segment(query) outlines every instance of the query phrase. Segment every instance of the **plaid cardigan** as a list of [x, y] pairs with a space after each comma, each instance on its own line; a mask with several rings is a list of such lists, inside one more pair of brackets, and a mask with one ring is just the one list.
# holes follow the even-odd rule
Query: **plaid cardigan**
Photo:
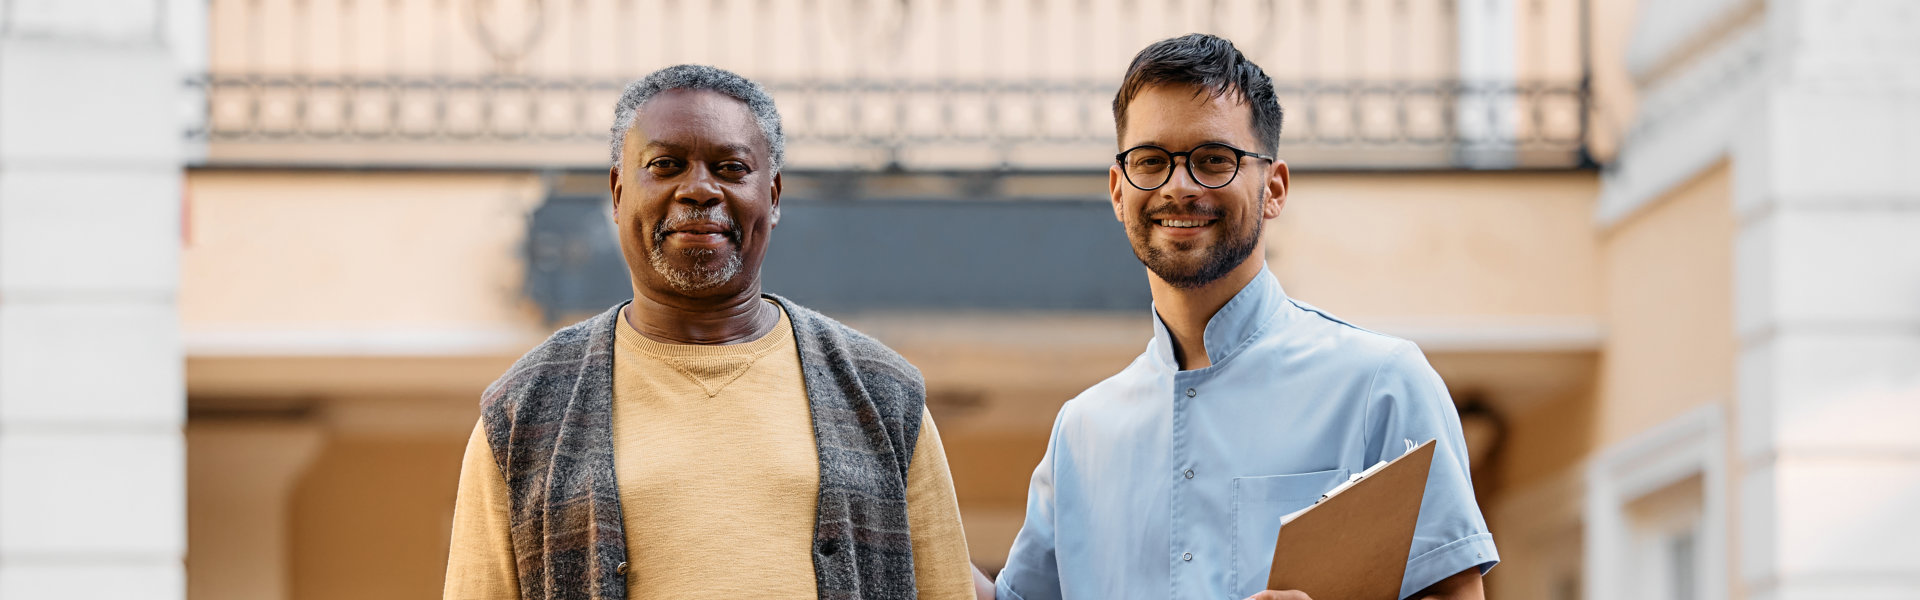
[[[624, 600], [627, 572], [647, 565], [628, 565], [618, 485], [614, 479], [611, 415], [614, 338], [621, 306], [561, 330], [522, 358], [483, 393], [482, 416], [486, 436], [510, 492], [510, 532], [522, 598], [529, 600]], [[820, 485], [812, 555], [819, 599], [913, 599], [915, 595], [905, 484], [926, 396], [919, 371], [882, 344], [827, 317], [778, 296], [768, 295], [787, 311], [796, 338], [820, 461]]]

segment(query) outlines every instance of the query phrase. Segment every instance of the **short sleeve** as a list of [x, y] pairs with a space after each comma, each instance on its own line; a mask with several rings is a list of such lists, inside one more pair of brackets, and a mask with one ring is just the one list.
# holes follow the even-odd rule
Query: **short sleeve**
[[1497, 551], [1477, 504], [1470, 476], [1471, 472], [1459, 418], [1447, 388], [1416, 346], [1404, 341], [1374, 373], [1368, 397], [1367, 463], [1389, 460], [1405, 452], [1409, 446], [1436, 439], [1436, 448], [1400, 593], [1403, 598], [1455, 574], [1476, 567], [1483, 574], [1499, 562]]

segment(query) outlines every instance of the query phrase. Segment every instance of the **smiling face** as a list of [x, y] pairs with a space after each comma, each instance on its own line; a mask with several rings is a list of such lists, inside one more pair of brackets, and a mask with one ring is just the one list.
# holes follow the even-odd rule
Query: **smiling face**
[[620, 162], [610, 173], [618, 235], [636, 292], [692, 298], [722, 297], [757, 291], [758, 277], [771, 232], [779, 218], [780, 177], [772, 171], [769, 146], [746, 103], [713, 91], [677, 89], [660, 93], [641, 106], [625, 139]]
[[[1185, 164], [1187, 158], [1177, 158], [1169, 181], [1152, 191], [1133, 187], [1117, 164], [1110, 169], [1110, 190], [1116, 216], [1124, 225], [1136, 257], [1157, 277], [1175, 288], [1194, 289], [1210, 284], [1241, 266], [1248, 257], [1261, 250], [1264, 220], [1277, 217], [1286, 195], [1287, 169], [1284, 162], [1247, 157], [1240, 159], [1238, 175], [1223, 187], [1211, 190], [1192, 179]], [[1121, 149], [1151, 144], [1173, 152], [1185, 152], [1211, 142], [1258, 153], [1261, 147], [1252, 128], [1252, 110], [1234, 92], [1215, 96], [1191, 85], [1145, 87], [1128, 103]]]

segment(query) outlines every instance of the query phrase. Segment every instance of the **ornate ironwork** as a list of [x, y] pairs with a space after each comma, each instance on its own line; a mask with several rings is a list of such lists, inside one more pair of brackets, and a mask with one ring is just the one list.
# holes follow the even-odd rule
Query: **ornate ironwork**
[[[405, 55], [355, 61], [354, 47], [363, 32], [345, 25], [381, 3], [347, 0], [214, 0], [215, 28], [246, 28], [248, 41], [247, 60], [216, 60], [214, 71], [186, 83], [206, 102], [187, 136], [207, 145], [206, 164], [260, 164], [579, 167], [602, 166], [611, 108], [626, 79], [581, 73], [630, 73], [593, 62], [606, 50], [637, 42], [606, 38], [590, 21], [597, 18], [645, 23], [631, 12], [657, 9], [662, 48], [685, 46], [691, 37], [677, 20], [711, 7], [768, 11], [783, 5], [760, 0], [516, 0], [527, 17], [517, 25], [496, 22], [489, 11], [515, 0], [436, 1], [423, 18], [417, 0], [389, 0], [386, 47], [419, 53], [406, 28], [465, 20], [467, 27], [425, 27], [433, 44], [447, 45], [448, 32], [468, 28], [473, 58], [404, 69]], [[1243, 45], [1255, 58], [1285, 56], [1268, 64], [1287, 115], [1282, 157], [1307, 166], [1346, 168], [1497, 168], [1585, 166], [1590, 100], [1584, 66], [1584, 16], [1524, 17], [1542, 23], [1567, 21], [1583, 35], [1521, 35], [1522, 53], [1580, 57], [1575, 68], [1534, 69], [1542, 76], [1483, 81], [1459, 76], [1448, 60], [1423, 60], [1418, 54], [1455, 48], [1456, 3], [1446, 0], [1281, 0], [1244, 4], [1119, 5], [1118, 16], [1134, 38], [1154, 39], [1168, 10], [1189, 16], [1186, 27], [1244, 29]], [[1113, 146], [1110, 104], [1118, 80], [1089, 77], [1085, 57], [1044, 57], [1051, 62], [1079, 64], [1062, 76], [1035, 76], [1031, 64], [1000, 76], [920, 69], [902, 57], [937, 29], [915, 14], [959, 10], [954, 3], [905, 0], [813, 0], [814, 25], [749, 19], [748, 34], [774, 27], [806, 29], [810, 47], [781, 50], [821, 57], [802, 68], [750, 64], [741, 70], [768, 86], [780, 104], [798, 168], [1103, 168]], [[1057, 46], [1072, 54], [1115, 35], [1071, 18], [1062, 23], [1062, 9], [1093, 11], [1081, 0], [1030, 0], [984, 4], [975, 27], [1021, 25], [1027, 49]], [[333, 5], [337, 41], [320, 32], [281, 44], [255, 39], [308, 29], [302, 17]], [[748, 35], [748, 54], [774, 52], [765, 36]], [[285, 60], [252, 60], [250, 54], [285, 45]], [[260, 21], [269, 8], [289, 14], [277, 26]], [[684, 62], [667, 50], [642, 61]], [[950, 65], [954, 60], [922, 57], [919, 64]], [[1401, 66], [1383, 71], [1368, 65], [1382, 60]], [[329, 52], [331, 63], [321, 66], [314, 56]], [[539, 144], [538, 156], [529, 156], [524, 144]], [[995, 51], [969, 41], [968, 51]]]
[[[204, 126], [188, 134], [212, 144], [232, 142], [401, 144], [552, 142], [592, 146], [579, 161], [604, 162], [597, 150], [606, 143], [612, 103], [625, 81], [497, 77], [469, 78], [324, 78], [252, 75], [211, 77], [190, 82], [204, 91], [209, 111]], [[957, 145], [986, 146], [1002, 167], [1016, 148], [1082, 145], [1112, 146], [1113, 126], [1109, 110], [1114, 82], [863, 81], [770, 82], [783, 113], [790, 142], [878, 151], [884, 166], [898, 165], [916, 148]], [[1576, 84], [1487, 85], [1443, 82], [1289, 82], [1277, 87], [1287, 112], [1282, 151], [1436, 151], [1433, 167], [1513, 166], [1477, 163], [1470, 153], [1479, 150], [1535, 156], [1532, 166], [1578, 166], [1584, 159], [1586, 90]], [[1478, 114], [1458, 110], [1468, 99], [1490, 108]], [[1109, 154], [1095, 152], [1079, 162], [1091, 165]], [[1352, 163], [1325, 166], [1369, 166], [1364, 154]], [[432, 157], [420, 157], [416, 164], [434, 164]]]

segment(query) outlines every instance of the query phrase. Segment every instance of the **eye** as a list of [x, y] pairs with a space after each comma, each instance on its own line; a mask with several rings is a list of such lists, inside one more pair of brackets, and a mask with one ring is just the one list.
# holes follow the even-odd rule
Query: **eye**
[[1234, 153], [1218, 148], [1203, 148], [1195, 153], [1191, 159], [1195, 168], [1211, 173], [1224, 174], [1233, 172], [1238, 166], [1238, 158]]
[[719, 164], [716, 168], [717, 173], [725, 177], [736, 179], [742, 178], [751, 173], [753, 170], [744, 163], [737, 161], [727, 161]]
[[1231, 172], [1236, 166], [1236, 161], [1229, 157], [1219, 156], [1210, 156], [1208, 157], [1203, 157], [1198, 166], [1202, 169], [1212, 172], [1219, 173]]
[[677, 173], [685, 167], [685, 162], [677, 158], [669, 157], [659, 157], [648, 162], [646, 166], [650, 171], [659, 176], [668, 176]]
[[1131, 160], [1131, 164], [1137, 168], [1157, 168], [1165, 165], [1167, 161], [1166, 157], [1158, 155], [1137, 156]]

